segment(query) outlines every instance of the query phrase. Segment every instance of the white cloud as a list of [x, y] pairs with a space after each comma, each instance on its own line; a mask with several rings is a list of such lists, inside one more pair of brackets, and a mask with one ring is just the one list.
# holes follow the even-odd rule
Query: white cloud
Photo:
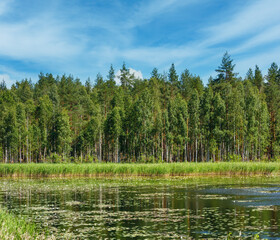
[[129, 72], [132, 76], [133, 74], [135, 78], [139, 79], [143, 79], [143, 76], [141, 71], [140, 70], [136, 70], [132, 68], [129, 68]]
[[[136, 70], [132, 68], [130, 68], [128, 69], [130, 74], [133, 75], [134, 73], [134, 77], [138, 79], [143, 79], [143, 75], [141, 71], [140, 70]], [[118, 85], [120, 84], [121, 69], [120, 71], [119, 69], [115, 75], [115, 80]]]

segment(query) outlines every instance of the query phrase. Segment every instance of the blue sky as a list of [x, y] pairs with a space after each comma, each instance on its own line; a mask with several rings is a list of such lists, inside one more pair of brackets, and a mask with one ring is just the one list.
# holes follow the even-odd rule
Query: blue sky
[[111, 0], [47, 0], [0, 0], [0, 80], [4, 79], [9, 86], [17, 80], [30, 77], [36, 83], [39, 72], [58, 74], [71, 74], [75, 77], [79, 77], [83, 83], [89, 76], [93, 82], [98, 71], [105, 77], [112, 63], [117, 73], [123, 62], [136, 71], [136, 75], [149, 77], [153, 68], [157, 67], [160, 72], [167, 72], [172, 62], [175, 64], [177, 72], [181, 73], [186, 67], [190, 72], [201, 76], [206, 84], [210, 75], [215, 76], [215, 69], [219, 66], [224, 52], [228, 51], [234, 60], [237, 72], [243, 77], [249, 68], [258, 64], [264, 74], [272, 62], [280, 63], [280, 0], [236, 0], [232, 1], [216, 0]]

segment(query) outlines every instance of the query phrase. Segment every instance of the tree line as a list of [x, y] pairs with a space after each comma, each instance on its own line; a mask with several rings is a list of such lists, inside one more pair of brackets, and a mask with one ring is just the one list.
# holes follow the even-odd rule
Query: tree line
[[18, 162], [22, 163], [39, 162], [149, 162], [190, 162], [213, 161], [241, 161], [276, 160], [280, 154], [280, 68], [273, 62], [265, 77], [257, 65], [254, 70], [249, 69], [245, 78], [238, 77], [234, 70], [235, 65], [229, 54], [225, 52], [220, 66], [216, 70], [217, 74], [215, 78], [210, 77], [206, 87], [200, 77], [191, 73], [186, 69], [179, 77], [173, 63], [167, 74], [161, 74], [154, 68], [149, 79], [139, 79], [130, 73], [124, 62], [118, 77], [121, 84], [116, 84], [115, 72], [112, 66], [105, 78], [98, 73], [94, 84], [88, 79], [83, 85], [79, 79], [64, 75], [55, 77], [51, 74], [39, 74], [39, 80], [34, 84], [29, 80], [25, 79], [14, 84], [8, 89], [3, 81], [0, 86], [0, 154], [3, 162]]

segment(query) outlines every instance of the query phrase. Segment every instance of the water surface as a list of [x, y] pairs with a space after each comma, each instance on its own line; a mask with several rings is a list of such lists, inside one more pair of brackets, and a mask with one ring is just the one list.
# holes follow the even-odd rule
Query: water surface
[[43, 228], [47, 227], [58, 239], [163, 239], [199, 239], [204, 238], [223, 239], [230, 234], [236, 237], [241, 235], [243, 239], [250, 238], [258, 233], [262, 238], [275, 239], [280, 239], [280, 221], [278, 215], [278, 209], [280, 205], [280, 178], [263, 178], [189, 178], [168, 180], [164, 179], [141, 180], [131, 179], [13, 179], [0, 179], [0, 204], [14, 213], [25, 216], [35, 222]]

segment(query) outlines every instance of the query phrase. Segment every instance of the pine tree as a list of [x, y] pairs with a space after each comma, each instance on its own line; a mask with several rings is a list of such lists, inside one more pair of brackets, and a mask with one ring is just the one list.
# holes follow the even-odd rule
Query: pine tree
[[198, 139], [200, 131], [199, 130], [199, 122], [200, 124], [199, 115], [199, 111], [200, 101], [199, 96], [197, 91], [195, 90], [192, 95], [188, 105], [190, 122], [189, 124], [190, 126], [190, 135], [192, 147], [193, 150], [192, 157], [190, 157], [190, 161], [195, 160], [196, 163], [198, 160]]
[[56, 133], [56, 148], [57, 154], [58, 154], [62, 155], [64, 161], [71, 149], [71, 133], [68, 114], [66, 110], [62, 110], [61, 112], [57, 114], [55, 123]]
[[221, 65], [216, 70], [216, 71], [218, 74], [217, 78], [213, 81], [216, 83], [228, 82], [232, 84], [235, 83], [236, 79], [237, 73], [234, 73], [234, 70], [235, 64], [232, 63], [233, 61], [228, 53], [229, 52], [226, 52], [223, 57]]
[[167, 74], [161, 74], [154, 68], [149, 79], [135, 79], [123, 63], [120, 76], [121, 86], [115, 84], [115, 73], [112, 64], [105, 80], [99, 73], [93, 87], [88, 78], [83, 85], [83, 80], [65, 75], [55, 77], [51, 74], [40, 74], [36, 85], [27, 79], [17, 82], [8, 89], [4, 82], [0, 83], [0, 154], [4, 162], [44, 162], [51, 157], [57, 160], [66, 161], [70, 156], [83, 162], [96, 160], [103, 161], [156, 161], [161, 159], [162, 162], [183, 161], [221, 161], [242, 158], [246, 160], [278, 159], [280, 155], [280, 70], [276, 63], [272, 64], [265, 78], [257, 65], [254, 70], [250, 69], [243, 81], [237, 77], [231, 57], [226, 52], [217, 71], [218, 75], [216, 79], [210, 77], [208, 85], [204, 86], [200, 77], [192, 74], [186, 68], [179, 80], [173, 63]]
[[111, 64], [110, 69], [108, 73], [107, 80], [108, 78], [107, 83], [108, 81], [108, 86], [113, 88], [113, 86], [114, 88], [116, 84], [115, 79], [115, 72], [113, 67]]
[[227, 98], [226, 105], [227, 105], [226, 109], [227, 113], [226, 115], [227, 129], [227, 150], [226, 148], [227, 156], [228, 159], [230, 153], [232, 155], [239, 155], [241, 151], [241, 145], [243, 141], [244, 137], [245, 122], [246, 120], [244, 118], [245, 114], [244, 109], [246, 109], [244, 101], [244, 90], [243, 83], [239, 82], [236, 87], [232, 89]]
[[214, 162], [217, 159], [216, 156], [221, 160], [222, 150], [222, 142], [225, 135], [224, 127], [226, 108], [225, 103], [223, 99], [221, 97], [219, 93], [216, 93], [213, 98], [213, 104], [212, 102], [213, 109], [212, 111], [210, 125], [211, 123], [212, 134], [213, 134], [210, 140], [210, 147], [211, 153], [213, 154], [213, 158]]
[[110, 144], [113, 148], [113, 150], [114, 154], [112, 158], [113, 161], [113, 158], [115, 162], [119, 162], [119, 137], [121, 133], [121, 128], [122, 124], [121, 121], [120, 110], [118, 107], [114, 107], [111, 112], [108, 116], [105, 123], [105, 133], [107, 140], [107, 141], [109, 144], [109, 151], [110, 149]]
[[168, 76], [169, 80], [169, 82], [173, 85], [177, 85], [178, 83], [178, 76], [176, 72], [174, 63], [172, 63], [171, 67], [170, 67]]
[[4, 138], [3, 138], [5, 149], [5, 163], [12, 162], [14, 162], [14, 153], [16, 149], [17, 140], [16, 125], [16, 114], [14, 109], [12, 108], [10, 109], [9, 109], [4, 118], [3, 124], [4, 130]]
[[24, 104], [20, 103], [18, 103], [16, 107], [16, 125], [18, 134], [17, 135], [18, 151], [18, 155], [19, 161], [21, 164], [24, 158], [24, 150], [23, 152], [24, 146], [24, 140], [26, 136], [25, 119], [26, 119], [25, 112]]
[[154, 68], [151, 73], [151, 78], [159, 79], [160, 78], [160, 74], [158, 73], [158, 69], [156, 68]]
[[249, 160], [254, 160], [254, 159], [256, 155], [257, 135], [258, 128], [257, 117], [256, 118], [257, 112], [257, 89], [252, 86], [253, 85], [249, 83], [245, 85], [245, 99], [246, 119], [247, 124], [246, 129], [246, 137], [244, 141], [245, 148], [244, 153], [245, 151], [245, 157], [249, 158]]
[[280, 100], [279, 75], [279, 72], [278, 67], [276, 63], [272, 63], [272, 64], [268, 71], [266, 89], [267, 102], [270, 115], [270, 144], [268, 153], [270, 158], [274, 158], [278, 156], [280, 152], [279, 145], [279, 135], [280, 118], [279, 114], [280, 104], [279, 106]]
[[245, 80], [248, 80], [253, 83], [254, 82], [254, 78], [252, 69], [250, 67], [248, 71], [249, 72], [247, 72]]
[[254, 84], [258, 89], [261, 93], [261, 91], [263, 88], [264, 84], [264, 80], [261, 72], [258, 66], [256, 65], [255, 69], [254, 80]]
[[48, 140], [48, 136], [50, 131], [50, 125], [52, 114], [53, 114], [52, 109], [52, 103], [48, 96], [49, 95], [45, 95], [41, 97], [40, 96], [36, 110], [36, 118], [38, 123], [39, 133], [40, 138], [39, 141], [39, 159], [45, 161], [46, 159], [47, 154], [47, 150], [49, 146]]
[[124, 62], [120, 71], [120, 75], [119, 77], [121, 84], [122, 87], [124, 88], [128, 88], [132, 86], [133, 80], [133, 76], [131, 76], [130, 72], [129, 74], [129, 69], [127, 69], [126, 65]]
[[206, 161], [208, 162], [210, 159], [210, 143], [212, 135], [211, 132], [212, 132], [211, 123], [212, 106], [213, 92], [211, 87], [207, 88], [206, 88], [202, 97], [200, 108], [201, 129], [202, 139], [203, 137], [202, 141], [204, 141], [205, 150], [206, 152]]

